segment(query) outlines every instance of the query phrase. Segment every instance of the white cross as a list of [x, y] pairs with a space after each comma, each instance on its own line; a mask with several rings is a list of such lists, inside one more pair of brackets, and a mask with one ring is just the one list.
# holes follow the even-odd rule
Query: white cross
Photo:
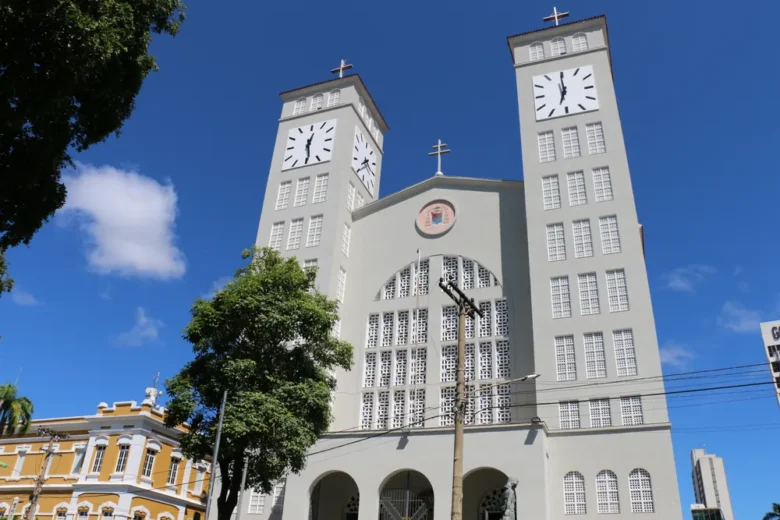
[[553, 14], [543, 18], [543, 21], [547, 22], [555, 20], [555, 25], [558, 26], [560, 18], [564, 18], [569, 16], [569, 12], [558, 12], [556, 6], [553, 9]]
[[445, 149], [447, 145], [440, 140], [442, 139], [438, 139], [438, 144], [433, 146], [435, 152], [431, 152], [427, 155], [431, 156], [436, 155], [437, 157], [437, 170], [436, 175], [439, 176], [443, 175], [441, 164], [442, 160], [441, 156], [444, 154], [451, 153], [451, 150]]
[[343, 74], [344, 70], [347, 70], [353, 68], [353, 64], [347, 64], [345, 60], [341, 58], [340, 65], [340, 66], [336, 68], [331, 70], [332, 73], [337, 73], [338, 71], [339, 77], [339, 78], [343, 78]]

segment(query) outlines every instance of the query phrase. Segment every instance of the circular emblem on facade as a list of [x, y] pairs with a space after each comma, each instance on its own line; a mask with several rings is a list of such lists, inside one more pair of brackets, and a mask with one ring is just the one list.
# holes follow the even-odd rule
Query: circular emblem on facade
[[428, 236], [437, 236], [447, 232], [454, 225], [456, 218], [456, 213], [454, 207], [450, 202], [443, 200], [435, 200], [425, 205], [420, 212], [416, 220], [416, 225], [419, 231]]

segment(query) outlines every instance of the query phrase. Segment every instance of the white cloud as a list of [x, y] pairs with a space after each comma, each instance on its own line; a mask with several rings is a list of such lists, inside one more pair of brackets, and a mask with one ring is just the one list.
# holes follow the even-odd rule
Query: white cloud
[[11, 292], [11, 300], [16, 304], [22, 306], [35, 306], [41, 304], [31, 293], [18, 289], [13, 289]]
[[666, 342], [660, 349], [660, 357], [662, 364], [678, 368], [685, 368], [697, 356], [686, 345], [673, 342]]
[[162, 185], [152, 178], [146, 177], [133, 170], [123, 170], [108, 166], [97, 166], [78, 164], [75, 174], [62, 176], [68, 191], [67, 201], [61, 212], [64, 224], [69, 221], [68, 217], [75, 216], [88, 236], [87, 260], [90, 267], [101, 274], [115, 273], [125, 276], [151, 277], [161, 279], [181, 278], [186, 270], [184, 254], [175, 245], [174, 224], [177, 212], [177, 196], [171, 184]]
[[228, 282], [232, 281], [234, 279], [231, 277], [221, 277], [213, 282], [209, 291], [200, 295], [200, 299], [209, 300], [213, 298], [217, 292], [226, 286]]
[[718, 325], [737, 333], [757, 333], [762, 317], [762, 313], [757, 310], [748, 308], [739, 302], [731, 301], [726, 301], [723, 305], [721, 312], [717, 319]]
[[669, 273], [663, 275], [667, 288], [675, 291], [690, 292], [694, 292], [694, 285], [704, 280], [707, 275], [712, 275], [718, 271], [712, 266], [697, 264], [693, 264], [686, 267], [680, 267], [673, 270]]
[[158, 340], [160, 330], [164, 325], [162, 321], [148, 316], [144, 308], [138, 307], [136, 310], [136, 321], [134, 327], [127, 331], [120, 334], [117, 339], [118, 343], [122, 345], [133, 346], [141, 346], [145, 343]]

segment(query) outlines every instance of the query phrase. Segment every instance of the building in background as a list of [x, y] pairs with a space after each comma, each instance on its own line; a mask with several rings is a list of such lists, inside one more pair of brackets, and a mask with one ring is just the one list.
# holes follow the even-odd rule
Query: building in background
[[692, 520], [725, 520], [720, 509], [716, 508], [715, 509], [709, 508], [701, 504], [693, 504], [691, 507], [691, 512]]
[[46, 427], [69, 435], [56, 444], [45, 470], [45, 482], [33, 518], [39, 520], [198, 520], [204, 517], [206, 493], [209, 485], [210, 463], [194, 461], [183, 456], [177, 439], [184, 430], [183, 426], [173, 429], [163, 426], [164, 409], [156, 405], [157, 390], [151, 388], [146, 391], [146, 399], [139, 405], [134, 401], [99, 404], [96, 415], [33, 420], [28, 433], [0, 437], [0, 517], [21, 518], [30, 506], [29, 498], [44, 459], [49, 442], [36, 434], [37, 428]]
[[764, 352], [769, 362], [769, 366], [772, 377], [775, 382], [775, 392], [780, 406], [780, 321], [762, 322], [760, 326], [764, 347]]
[[[696, 502], [709, 510], [720, 510], [723, 520], [734, 520], [733, 512], [723, 459], [713, 454], [707, 454], [704, 449], [693, 449], [691, 453], [692, 469], [692, 476]], [[703, 510], [697, 509], [698, 513]]]

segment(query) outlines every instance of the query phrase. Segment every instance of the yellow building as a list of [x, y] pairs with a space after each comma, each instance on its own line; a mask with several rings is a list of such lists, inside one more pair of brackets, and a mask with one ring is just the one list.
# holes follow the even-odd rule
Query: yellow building
[[157, 389], [146, 389], [146, 399], [139, 405], [134, 401], [99, 404], [96, 415], [34, 420], [28, 433], [0, 438], [0, 517], [22, 517], [30, 506], [30, 495], [44, 460], [48, 441], [35, 433], [39, 427], [46, 427], [69, 435], [56, 444], [44, 471], [45, 481], [34, 516], [38, 520], [200, 520], [205, 518], [205, 501], [209, 484], [210, 466], [209, 462], [189, 460], [180, 452], [178, 439], [186, 427], [168, 428], [163, 423], [164, 409], [156, 405]]

